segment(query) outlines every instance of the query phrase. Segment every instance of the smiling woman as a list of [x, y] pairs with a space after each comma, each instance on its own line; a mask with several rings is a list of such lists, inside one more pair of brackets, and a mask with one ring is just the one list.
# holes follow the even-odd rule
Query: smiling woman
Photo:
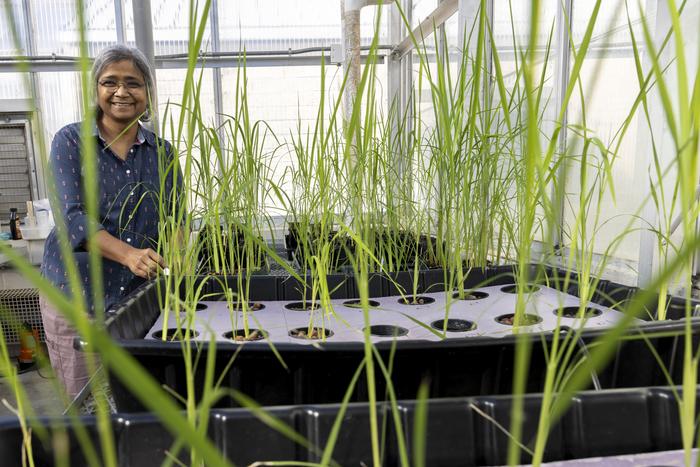
[[[161, 195], [164, 203], [172, 199], [173, 178], [161, 174], [160, 167], [168, 167], [173, 152], [170, 144], [158, 138], [139, 123], [149, 119], [149, 100], [153, 87], [152, 73], [144, 56], [138, 50], [123, 46], [114, 46], [102, 51], [94, 62], [92, 73], [95, 87], [96, 113], [94, 137], [99, 192], [99, 214], [96, 238], [102, 261], [105, 310], [166, 265], [156, 250], [158, 242], [158, 212]], [[54, 211], [60, 211], [65, 222], [56, 226], [47, 239], [41, 272], [65, 293], [70, 293], [65, 260], [76, 262], [88, 311], [94, 312], [87, 245], [88, 219], [84, 203], [80, 122], [65, 126], [57, 133], [52, 144], [49, 163], [53, 173], [58, 205], [53, 207]], [[49, 355], [54, 369], [64, 385], [69, 398], [73, 398], [87, 382], [89, 378], [82, 355], [73, 349], [73, 341], [76, 334], [58, 311], [42, 299], [41, 308]], [[65, 228], [73, 251], [72, 258], [62, 258], [56, 230]]]

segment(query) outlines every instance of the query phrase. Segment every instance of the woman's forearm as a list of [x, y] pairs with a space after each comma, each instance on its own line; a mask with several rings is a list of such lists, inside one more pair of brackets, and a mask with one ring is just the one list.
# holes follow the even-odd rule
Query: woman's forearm
[[100, 252], [103, 257], [121, 264], [127, 266], [126, 262], [132, 250], [136, 249], [127, 243], [120, 240], [110, 234], [105, 230], [99, 230], [96, 235], [95, 238]]

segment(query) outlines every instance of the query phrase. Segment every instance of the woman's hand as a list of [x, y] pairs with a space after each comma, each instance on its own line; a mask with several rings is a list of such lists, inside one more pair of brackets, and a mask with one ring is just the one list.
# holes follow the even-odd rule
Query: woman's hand
[[131, 248], [127, 255], [124, 263], [131, 271], [135, 275], [147, 279], [154, 277], [160, 268], [164, 268], [166, 266], [162, 257], [153, 250], [149, 248], [143, 249]]
[[99, 230], [95, 237], [99, 248], [102, 255], [108, 259], [115, 261], [129, 268], [133, 274], [139, 277], [147, 279], [154, 277], [160, 268], [166, 267], [164, 260], [160, 255], [150, 248], [142, 249], [135, 248], [128, 244], [114, 237], [104, 230]]

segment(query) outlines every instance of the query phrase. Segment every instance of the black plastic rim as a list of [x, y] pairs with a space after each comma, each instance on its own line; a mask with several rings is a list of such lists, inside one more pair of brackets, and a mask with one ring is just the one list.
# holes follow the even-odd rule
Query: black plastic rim
[[427, 305], [435, 302], [435, 298], [424, 296], [416, 296], [414, 297], [399, 298], [398, 303], [403, 305], [414, 306]]
[[[309, 337], [305, 334], [308, 330], [308, 327], [300, 327], [298, 328], [292, 329], [289, 333], [290, 336], [294, 338], [300, 339], [319, 340], [324, 337]], [[334, 334], [332, 330], [315, 327], [312, 328], [312, 333], [319, 335], [323, 333], [325, 338], [327, 339], [333, 336]], [[305, 335], [301, 335], [302, 332]]]
[[460, 292], [454, 292], [452, 298], [455, 299], [467, 301], [474, 301], [483, 299], [489, 297], [488, 293], [480, 291], [465, 291], [463, 297], [460, 297]]
[[[516, 294], [518, 293], [518, 286], [515, 284], [510, 284], [501, 288], [500, 290], [505, 293]], [[534, 293], [540, 290], [540, 286], [532, 284], [527, 284], [526, 289], [523, 293]]]
[[398, 337], [405, 336], [409, 333], [408, 329], [399, 326], [391, 325], [373, 325], [369, 327], [370, 335], [381, 337]]
[[[449, 332], [466, 332], [474, 330], [477, 328], [476, 324], [472, 321], [460, 319], [448, 319], [446, 320], [442, 319], [431, 322], [431, 327], [439, 331], [443, 331], [444, 328]], [[445, 328], [445, 321], [447, 322]]]
[[[166, 342], [179, 342], [183, 340], [183, 330], [176, 328], [167, 328], [167, 338]], [[164, 331], [160, 330], [153, 333], [152, 336], [155, 339], [162, 341], [163, 333]], [[190, 330], [190, 340], [199, 336], [199, 332], [195, 330]]]
[[[542, 318], [539, 316], [531, 314], [525, 314], [522, 319], [526, 322], [519, 326], [531, 326], [542, 322]], [[513, 326], [513, 323], [501, 322], [504, 320], [510, 319], [513, 320], [514, 318], [514, 313], [508, 313], [510, 314], [499, 315], [495, 320], [500, 324], [508, 326]]]
[[[223, 334], [224, 338], [231, 340], [234, 342], [248, 342], [261, 340], [265, 338], [265, 331], [258, 329], [252, 328], [248, 330], [248, 338], [245, 338], [245, 329], [237, 329], [234, 331], [230, 331]], [[234, 337], [244, 337], [244, 339], [237, 339]]]
[[[353, 299], [355, 300], [350, 300], [343, 302], [343, 305], [347, 307], [353, 308], [357, 308], [361, 309], [361, 301], [358, 299]], [[378, 308], [380, 307], [380, 303], [378, 301], [374, 300], [369, 300], [368, 302], [369, 308]]]
[[[561, 309], [561, 316], [564, 318], [568, 318], [575, 319], [579, 318], [578, 314], [580, 309], [578, 306], [571, 306], [569, 307], [565, 307]], [[603, 312], [599, 309], [591, 307], [586, 307], [584, 310], [584, 318], [590, 318], [600, 316]], [[556, 309], [552, 312], [558, 316], [560, 310]]]
[[292, 311], [313, 311], [321, 309], [320, 303], [315, 302], [313, 308], [310, 301], [305, 302], [299, 301], [297, 302], [288, 303], [285, 308]]
[[[248, 305], [246, 312], [254, 312], [259, 311], [265, 309], [265, 305], [261, 303], [255, 301], [252, 305]], [[233, 311], [243, 311], [243, 307], [241, 303], [236, 303], [228, 307]]]

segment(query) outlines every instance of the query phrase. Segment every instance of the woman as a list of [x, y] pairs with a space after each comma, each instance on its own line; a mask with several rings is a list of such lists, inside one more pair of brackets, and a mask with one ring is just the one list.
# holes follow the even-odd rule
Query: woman
[[[154, 92], [152, 72], [143, 54], [136, 49], [117, 44], [104, 50], [95, 59], [92, 71], [95, 92], [96, 116], [94, 131], [96, 150], [95, 154], [99, 189], [99, 213], [96, 242], [102, 257], [102, 267], [105, 309], [116, 303], [147, 278], [152, 277], [165, 265], [162, 257], [156, 252], [159, 210], [158, 196], [169, 200], [173, 188], [172, 177], [162, 173], [162, 167], [169, 167], [168, 160], [173, 156], [170, 144], [158, 138], [139, 123], [149, 119], [149, 103]], [[83, 182], [81, 174], [80, 122], [65, 126], [57, 133], [52, 144], [49, 163], [53, 173], [58, 205], [51, 206], [54, 211], [61, 211], [65, 225], [55, 227], [47, 239], [42, 265], [42, 274], [60, 289], [68, 293], [70, 287], [56, 232], [58, 228], [66, 228], [81, 282], [82, 290], [90, 313], [94, 312], [87, 252], [87, 216], [83, 199]], [[52, 366], [65, 387], [68, 398], [73, 399], [87, 383], [89, 377], [82, 354], [72, 348], [76, 333], [61, 314], [44, 299], [40, 304], [47, 345]], [[161, 176], [165, 177], [164, 182], [165, 191], [160, 194]]]

